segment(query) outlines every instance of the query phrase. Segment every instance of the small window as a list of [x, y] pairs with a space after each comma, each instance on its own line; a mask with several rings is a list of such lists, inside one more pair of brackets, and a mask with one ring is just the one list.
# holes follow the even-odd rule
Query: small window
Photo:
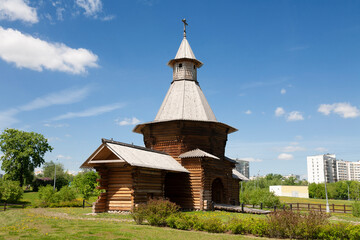
[[196, 68], [194, 64], [193, 68], [195, 69]]
[[182, 64], [180, 62], [179, 67], [180, 68], [182, 68]]

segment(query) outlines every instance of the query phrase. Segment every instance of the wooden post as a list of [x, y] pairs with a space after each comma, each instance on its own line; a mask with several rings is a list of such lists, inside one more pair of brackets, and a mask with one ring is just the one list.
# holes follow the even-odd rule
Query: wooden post
[[335, 212], [335, 204], [332, 204], [333, 212]]
[[263, 203], [260, 203], [260, 209], [263, 209]]
[[321, 204], [319, 204], [320, 210], [321, 213], [322, 211]]
[[299, 203], [297, 203], [297, 209], [300, 210]]
[[346, 213], [346, 205], [344, 203], [344, 213]]
[[308, 209], [310, 212], [310, 204], [308, 204]]
[[253, 208], [255, 208], [255, 204], [253, 204]]
[[83, 199], [83, 208], [85, 208], [85, 199]]
[[4, 204], [4, 211], [6, 211], [6, 201]]
[[292, 211], [292, 204], [290, 204], [290, 211]]
[[276, 212], [276, 204], [274, 207], [274, 212]]
[[283, 210], [285, 210], [285, 204], [283, 204]]
[[244, 203], [242, 203], [241, 206], [241, 211], [244, 212]]

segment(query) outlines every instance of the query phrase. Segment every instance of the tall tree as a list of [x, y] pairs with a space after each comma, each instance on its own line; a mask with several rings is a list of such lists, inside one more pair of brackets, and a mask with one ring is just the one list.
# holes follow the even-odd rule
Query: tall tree
[[56, 166], [56, 175], [57, 177], [65, 175], [65, 173], [64, 169], [63, 164], [59, 163], [56, 164], [52, 161], [48, 162], [45, 162], [43, 166], [43, 176], [45, 177], [54, 178], [55, 170], [55, 164]]
[[42, 165], [45, 161], [44, 156], [47, 151], [52, 151], [53, 149], [48, 143], [47, 139], [41, 134], [33, 132], [27, 132], [15, 129], [6, 129], [0, 136], [0, 149], [3, 153], [0, 159], [2, 162], [1, 169], [6, 173], [4, 177], [7, 179], [19, 181], [21, 186], [25, 183], [29, 183], [32, 181], [34, 169]]

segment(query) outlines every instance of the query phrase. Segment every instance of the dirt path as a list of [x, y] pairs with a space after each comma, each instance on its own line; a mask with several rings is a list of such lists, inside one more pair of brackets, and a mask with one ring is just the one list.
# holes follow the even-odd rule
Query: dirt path
[[100, 221], [119, 222], [133, 222], [133, 220], [131, 219], [124, 219], [104, 218], [100, 218], [88, 217], [84, 217], [72, 216], [66, 213], [56, 212], [48, 210], [44, 208], [32, 208], [34, 209], [29, 209], [29, 212], [39, 215], [42, 215], [51, 217], [55, 217], [63, 219], [76, 220], [82, 220], [97, 221], [102, 220]]

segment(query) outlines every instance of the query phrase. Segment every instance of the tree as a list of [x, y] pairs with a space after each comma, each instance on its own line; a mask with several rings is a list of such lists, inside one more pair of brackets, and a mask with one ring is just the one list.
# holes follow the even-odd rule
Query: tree
[[52, 161], [48, 162], [45, 162], [42, 169], [43, 169], [43, 176], [45, 177], [52, 178], [53, 180], [55, 171], [55, 164], [56, 166], [56, 175], [57, 177], [65, 174], [65, 172], [62, 164], [58, 163], [59, 164], [56, 164]]
[[53, 149], [48, 143], [47, 139], [41, 134], [33, 132], [27, 132], [15, 129], [6, 129], [0, 136], [0, 149], [4, 155], [0, 159], [2, 162], [1, 169], [5, 171], [5, 178], [12, 180], [19, 181], [21, 187], [25, 182], [29, 183], [32, 181], [34, 170], [37, 167], [41, 166], [45, 161], [44, 156], [47, 151], [52, 151]]
[[89, 198], [94, 192], [97, 185], [97, 183], [96, 179], [100, 177], [99, 176], [96, 172], [92, 171], [87, 172], [81, 173], [80, 173], [76, 175], [72, 183], [74, 187], [76, 187], [82, 195], [85, 200], [89, 199]]

